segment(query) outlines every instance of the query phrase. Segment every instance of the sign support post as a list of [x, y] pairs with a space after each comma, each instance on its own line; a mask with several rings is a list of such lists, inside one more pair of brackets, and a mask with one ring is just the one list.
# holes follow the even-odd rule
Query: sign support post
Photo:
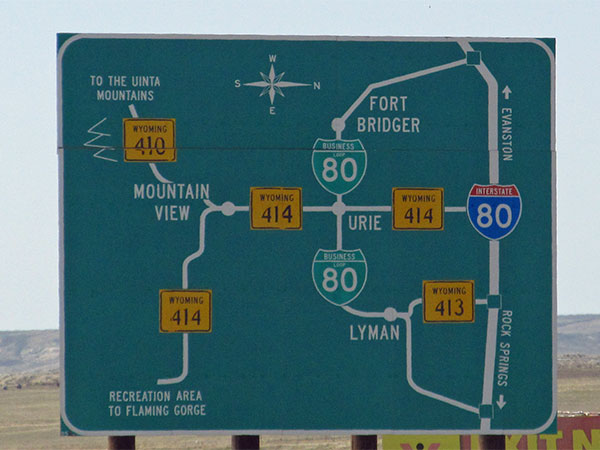
[[505, 435], [479, 435], [479, 446], [481, 450], [505, 450]]
[[351, 442], [351, 446], [352, 450], [377, 450], [377, 435], [352, 435]]
[[135, 436], [108, 436], [108, 450], [135, 450], [136, 446], [135, 441]]
[[260, 436], [256, 435], [233, 435], [232, 438], [232, 450], [260, 450]]

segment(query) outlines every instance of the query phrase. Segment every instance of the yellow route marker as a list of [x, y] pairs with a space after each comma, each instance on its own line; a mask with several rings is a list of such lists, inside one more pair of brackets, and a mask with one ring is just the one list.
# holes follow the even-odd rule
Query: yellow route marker
[[125, 118], [123, 124], [124, 160], [127, 162], [172, 162], [176, 161], [175, 135], [175, 119], [157, 119]]
[[467, 280], [463, 281], [423, 281], [423, 306], [424, 322], [473, 322], [475, 309], [474, 284], [474, 280]]
[[415, 450], [419, 449], [428, 450], [455, 450], [460, 448], [460, 437], [457, 435], [383, 435], [382, 440], [383, 450], [399, 450], [408, 449]]
[[159, 290], [160, 304], [160, 332], [164, 333], [175, 332], [191, 332], [210, 333], [212, 330], [212, 290]]
[[437, 230], [443, 230], [444, 208], [444, 192], [443, 188], [393, 188], [392, 198], [393, 224], [393, 229], [398, 230], [418, 230], [422, 229]]
[[302, 229], [302, 188], [282, 187], [251, 187], [250, 194], [250, 209], [251, 229], [255, 230], [266, 229], [293, 229], [298, 230]]

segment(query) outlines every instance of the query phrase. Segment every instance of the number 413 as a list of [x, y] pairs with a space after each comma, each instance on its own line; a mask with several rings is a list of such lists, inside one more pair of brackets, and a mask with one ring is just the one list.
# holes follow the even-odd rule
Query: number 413
[[439, 313], [441, 317], [442, 316], [462, 316], [464, 313], [464, 303], [462, 299], [458, 298], [445, 300], [440, 301], [436, 306], [435, 311]]

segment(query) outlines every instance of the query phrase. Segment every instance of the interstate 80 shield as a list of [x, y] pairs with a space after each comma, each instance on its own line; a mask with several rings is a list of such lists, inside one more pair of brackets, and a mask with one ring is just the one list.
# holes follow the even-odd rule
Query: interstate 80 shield
[[474, 228], [484, 237], [491, 240], [498, 240], [507, 236], [514, 230], [518, 223], [522, 212], [522, 202], [521, 197], [516, 185], [482, 185], [474, 184], [470, 191], [467, 203], [467, 210], [469, 219]]

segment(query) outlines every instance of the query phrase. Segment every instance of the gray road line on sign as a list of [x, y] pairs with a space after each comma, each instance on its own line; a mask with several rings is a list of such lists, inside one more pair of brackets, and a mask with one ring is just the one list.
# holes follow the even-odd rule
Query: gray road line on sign
[[[498, 84], [495, 78], [482, 60], [474, 66], [486, 83], [488, 88], [488, 142], [489, 162], [488, 167], [490, 184], [499, 184], [498, 124]], [[499, 309], [495, 308], [488, 308], [487, 328], [482, 396], [481, 405], [493, 405], [493, 393], [497, 338], [497, 333]], [[489, 240], [489, 294], [494, 295], [499, 294], [499, 241]], [[475, 51], [467, 39], [458, 39], [458, 43], [465, 52]], [[491, 418], [481, 418], [480, 431], [491, 431]]]
[[[497, 120], [498, 94], [498, 84], [488, 68], [482, 63], [476, 67], [488, 85], [488, 133], [489, 155], [489, 173], [490, 183], [498, 183], [499, 176], [497, 139], [498, 135]], [[489, 309], [484, 373], [483, 404], [491, 404], [493, 396], [493, 379], [498, 311], [497, 309]], [[452, 68], [466, 65], [466, 58], [454, 62], [375, 83], [370, 84], [367, 88], [343, 115], [341, 119], [343, 124], [371, 92], [376, 89]], [[412, 342], [410, 318], [416, 302], [412, 302], [408, 316], [399, 316], [407, 322], [407, 379], [410, 386], [416, 391], [426, 396], [433, 398], [479, 415], [479, 408], [474, 407], [419, 387], [412, 378]], [[498, 258], [499, 252], [494, 253], [490, 244], [490, 287], [495, 284], [495, 290], [490, 289], [490, 294], [498, 290]], [[348, 307], [342, 307], [348, 312], [364, 317], [384, 317], [382, 313], [363, 313]], [[341, 228], [341, 213], [338, 217], [338, 236], [337, 241], [338, 249], [342, 249]], [[459, 44], [464, 51], [474, 51], [466, 40], [458, 40]], [[466, 207], [446, 207], [445, 212], [466, 212]], [[481, 429], [489, 429], [491, 424], [489, 419], [481, 419]], [[335, 128], [337, 139], [341, 139], [344, 127]], [[487, 304], [487, 300], [478, 300], [476, 304]], [[350, 211], [349, 207], [345, 207], [345, 211]]]
[[[446, 70], [461, 66], [466, 64], [466, 58], [460, 60], [411, 73], [396, 77], [386, 80], [370, 84], [365, 90], [340, 118], [344, 124], [348, 118], [349, 118], [356, 109], [373, 90], [424, 76], [445, 70]], [[337, 139], [341, 139], [342, 129], [335, 130]]]
[[[159, 181], [162, 183], [167, 183], [165, 184], [171, 183], [173, 182], [163, 177], [160, 173], [155, 163], [149, 163], [149, 167], [150, 167], [154, 175], [157, 179]], [[129, 104], [129, 109], [130, 113], [133, 118], [137, 118], [139, 117], [136, 110], [135, 106], [133, 104]]]
[[[157, 385], [174, 384], [179, 383], [187, 377], [189, 366], [189, 346], [188, 333], [183, 333], [182, 338], [182, 372], [178, 377], [166, 379], [157, 379]], [[155, 177], [162, 183], [168, 184], [172, 182], [161, 175], [156, 166], [155, 163], [148, 163]], [[130, 104], [128, 108], [132, 117], [137, 118], [139, 117], [134, 104]], [[186, 286], [184, 290], [187, 286], [187, 274], [184, 282]]]
[[[189, 285], [189, 275], [188, 271], [189, 265], [192, 261], [198, 258], [204, 253], [205, 247], [206, 225], [206, 218], [210, 213], [218, 211], [226, 215], [231, 215], [237, 212], [245, 212], [249, 211], [249, 206], [236, 206], [230, 202], [226, 202], [219, 206], [215, 205], [211, 200], [205, 199], [204, 201], [207, 207], [202, 213], [199, 220], [199, 245], [198, 250], [186, 257], [182, 265], [182, 289], [188, 289]], [[156, 383], [160, 385], [171, 384], [176, 384], [182, 381], [187, 377], [189, 369], [189, 356], [188, 333], [183, 333], [182, 356], [182, 372], [178, 377], [165, 379], [158, 379]]]
[[[182, 288], [187, 289], [189, 285], [188, 278], [188, 267], [191, 261], [201, 256], [205, 249], [205, 226], [206, 216], [212, 212], [220, 210], [209, 200], [205, 201], [208, 207], [202, 213], [199, 220], [199, 247], [197, 251], [186, 257], [182, 265]], [[158, 379], [157, 381], [157, 385], [175, 384], [179, 383], [187, 377], [189, 369], [189, 354], [188, 333], [183, 333], [182, 344], [182, 371], [180, 375], [174, 378]]]
[[[391, 307], [382, 312], [367, 312], [358, 310], [346, 305], [340, 307], [347, 312], [358, 317], [371, 318], [378, 318], [385, 319], [391, 322], [396, 319], [401, 319], [405, 321], [406, 325], [406, 347], [407, 381], [412, 389], [421, 394], [475, 414], [479, 414], [479, 408], [469, 405], [465, 403], [425, 389], [419, 386], [412, 377], [412, 328], [411, 321], [414, 309], [418, 305], [423, 303], [421, 298], [411, 301], [407, 312], [397, 312]], [[487, 305], [487, 299], [477, 299], [476, 304], [482, 306]], [[498, 310], [494, 309], [497, 316]], [[392, 319], [392, 312], [394, 317]]]
[[410, 315], [408, 318], [403, 317], [406, 323], [406, 374], [407, 380], [412, 389], [423, 395], [440, 401], [475, 414], [479, 415], [479, 408], [467, 404], [459, 401], [425, 389], [416, 384], [412, 376], [412, 341], [411, 318], [414, 307], [423, 300], [419, 299], [412, 302], [409, 309]]
[[163, 385], [176, 384], [182, 382], [186, 378], [188, 374], [189, 364], [189, 352], [188, 333], [183, 333], [182, 346], [182, 371], [179, 376], [174, 378], [160, 379], [157, 380], [157, 385]]
[[[499, 96], [498, 84], [495, 78], [482, 60], [479, 64], [473, 65], [480, 74], [486, 83], [488, 88], [488, 139], [489, 161], [489, 180], [490, 184], [495, 184], [499, 183], [498, 138], [498, 94]], [[459, 39], [458, 43], [465, 53], [475, 51], [466, 39]]]
[[345, 211], [350, 212], [390, 212], [392, 211], [392, 207], [387, 205], [382, 205], [384, 206], [346, 206], [344, 207]]
[[303, 208], [303, 212], [330, 212], [334, 209], [333, 208], [332, 206], [304, 206]]
[[[343, 250], [343, 220], [342, 222], [344, 211], [342, 210], [333, 213], [336, 214], [336, 226], [337, 230], [336, 237], [336, 250]], [[336, 197], [337, 198], [336, 205], [343, 205], [343, 194], [337, 194]]]

